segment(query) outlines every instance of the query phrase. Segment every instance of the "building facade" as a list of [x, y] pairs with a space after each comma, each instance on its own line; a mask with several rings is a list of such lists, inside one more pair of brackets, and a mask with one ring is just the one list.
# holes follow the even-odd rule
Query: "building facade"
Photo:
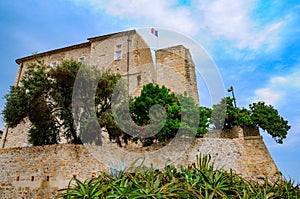
[[[37, 54], [17, 59], [16, 62], [19, 66], [15, 81], [15, 85], [20, 85], [20, 81], [27, 69], [27, 65], [36, 61], [37, 58], [51, 67], [55, 67], [63, 61], [71, 59], [82, 62], [86, 65], [91, 66], [96, 66], [100, 71], [104, 70], [108, 70], [114, 73], [120, 73], [128, 85], [129, 93], [134, 96], [138, 96], [144, 84], [152, 83], [165, 86], [176, 94], [186, 94], [194, 98], [197, 103], [199, 102], [195, 68], [191, 55], [188, 49], [181, 45], [156, 50], [155, 55], [156, 59], [154, 60], [149, 46], [136, 30], [127, 31], [89, 38], [87, 42], [82, 43]], [[24, 121], [15, 128], [4, 129], [4, 133], [1, 140], [1, 144], [2, 148], [6, 148], [24, 146], [28, 145], [27, 134], [30, 125], [29, 121]]]

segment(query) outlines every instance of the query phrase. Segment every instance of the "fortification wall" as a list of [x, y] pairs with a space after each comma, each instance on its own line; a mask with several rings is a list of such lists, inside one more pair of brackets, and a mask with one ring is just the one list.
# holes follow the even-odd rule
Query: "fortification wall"
[[[194, 140], [190, 146], [186, 148], [187, 139], [182, 138], [168, 146], [166, 151], [157, 155], [158, 150], [154, 151], [140, 150], [134, 152], [127, 149], [118, 147], [115, 143], [104, 144], [94, 151], [81, 145], [69, 145], [67, 144], [37, 147], [9, 148], [0, 150], [0, 167], [1, 171], [0, 188], [0, 194], [1, 198], [53, 198], [59, 189], [67, 186], [70, 179], [75, 175], [80, 179], [84, 179], [95, 176], [102, 170], [109, 171], [109, 166], [114, 165], [117, 169], [120, 162], [128, 166], [137, 159], [140, 158], [137, 164], [144, 159], [144, 165], [162, 168], [168, 163], [176, 165], [188, 165], [196, 160], [196, 155], [203, 154], [210, 154], [217, 168], [232, 169], [238, 173], [245, 177], [253, 177], [272, 176], [277, 173], [277, 168], [264, 143], [261, 136], [250, 136], [248, 137], [240, 137], [231, 139], [227, 138], [216, 138], [208, 137]], [[177, 150], [186, 149], [181, 154], [171, 153]]]
[[39, 199], [52, 198], [56, 195], [58, 189], [67, 186], [70, 179], [75, 175], [80, 179], [84, 179], [95, 176], [105, 167], [86, 150], [83, 146], [77, 145], [50, 145], [52, 146], [34, 147], [24, 147], [5, 149], [0, 149], [0, 156], [1, 160], [0, 165], [0, 198], [4, 199], [19, 198], [26, 198], [30, 199], [39, 198]]

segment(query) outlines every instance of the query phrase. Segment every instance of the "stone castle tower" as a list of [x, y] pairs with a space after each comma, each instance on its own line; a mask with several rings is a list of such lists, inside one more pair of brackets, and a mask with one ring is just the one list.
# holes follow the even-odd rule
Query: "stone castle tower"
[[[101, 70], [109, 70], [112, 72], [121, 74], [128, 84], [129, 93], [134, 96], [138, 96], [144, 84], [151, 83], [164, 85], [176, 94], [186, 94], [194, 98], [197, 104], [199, 100], [197, 87], [195, 67], [189, 50], [182, 45], [156, 50], [155, 54], [156, 60], [156, 69], [155, 69], [150, 47], [140, 35], [134, 30], [121, 32], [90, 38], [86, 42], [37, 54], [17, 59], [16, 62], [19, 66], [18, 72], [15, 81], [15, 85], [19, 85], [23, 74], [27, 69], [27, 65], [32, 62], [36, 61], [36, 58], [43, 60], [45, 64], [54, 67], [64, 60], [72, 59], [82, 62], [86, 65], [91, 65], [96, 66]], [[30, 124], [27, 122], [19, 124], [16, 128], [10, 129], [4, 129], [4, 133], [1, 140], [0, 147], [5, 148], [24, 146], [28, 145], [27, 136], [27, 132]]]

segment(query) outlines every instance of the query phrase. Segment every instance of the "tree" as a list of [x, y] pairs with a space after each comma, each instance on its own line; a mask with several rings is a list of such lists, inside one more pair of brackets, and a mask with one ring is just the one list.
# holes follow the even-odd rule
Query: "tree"
[[2, 112], [3, 116], [4, 116], [4, 120], [9, 127], [15, 127], [26, 117], [29, 110], [29, 106], [28, 101], [29, 103], [28, 95], [26, 94], [26, 90], [24, 87], [12, 86], [10, 89], [10, 93], [6, 94], [4, 97], [6, 100], [6, 104]]
[[[203, 107], [199, 107], [191, 97], [183, 96], [176, 96], [172, 93], [164, 86], [160, 87], [151, 83], [144, 86], [141, 92], [141, 95], [133, 99], [130, 106], [131, 116], [137, 125], [147, 128], [150, 123], [150, 116], [151, 118], [150, 109], [151, 107], [158, 104], [162, 106], [167, 114], [166, 118], [165, 123], [160, 131], [154, 136], [150, 138], [142, 139], [144, 145], [151, 145], [154, 139], [161, 141], [167, 141], [175, 137], [179, 129], [184, 133], [198, 137], [203, 136], [207, 131], [209, 123], [208, 120], [210, 116], [210, 110]], [[162, 120], [161, 116], [156, 116], [157, 120], [156, 121], [159, 127], [159, 124]], [[184, 112], [185, 116], [181, 117]]]
[[4, 120], [10, 127], [14, 127], [27, 117], [28, 117], [31, 122], [32, 126], [29, 132], [29, 140], [32, 144], [37, 145], [50, 144], [54, 144], [58, 142], [58, 136], [59, 132], [56, 127], [55, 119], [52, 115], [51, 111], [49, 107], [50, 103], [48, 93], [51, 86], [51, 82], [50, 75], [46, 72], [47, 68], [42, 62], [38, 61], [34, 63], [29, 64], [27, 70], [24, 75], [21, 81], [21, 86], [15, 86], [11, 87], [11, 92], [5, 96], [7, 101], [4, 109], [2, 113], [4, 116]]
[[[66, 139], [68, 143], [81, 144], [81, 139], [84, 131], [89, 131], [97, 121], [101, 127], [106, 127], [111, 138], [116, 140], [121, 147], [121, 137], [127, 144], [127, 140], [131, 139], [133, 135], [141, 135], [141, 139], [144, 145], [151, 144], [154, 139], [161, 141], [166, 141], [175, 137], [179, 128], [181, 133], [192, 133], [193, 136], [200, 137], [207, 132], [210, 110], [206, 108], [198, 106], [192, 98], [185, 96], [176, 96], [172, 93], [164, 86], [160, 87], [152, 84], [145, 85], [142, 90], [140, 96], [129, 100], [129, 112], [128, 117], [124, 115], [126, 106], [121, 103], [115, 106], [119, 107], [118, 114], [125, 117], [125, 121], [124, 125], [130, 129], [132, 125], [128, 118], [132, 119], [136, 124], [130, 135], [123, 131], [117, 123], [112, 112], [112, 96], [115, 91], [115, 87], [121, 78], [120, 74], [114, 74], [107, 71], [103, 72], [99, 72], [96, 67], [82, 67], [82, 63], [72, 60], [64, 61], [55, 68], [45, 65], [41, 60], [36, 62], [29, 64], [25, 73], [21, 80], [21, 86], [13, 86], [9, 94], [6, 95], [6, 105], [3, 111], [5, 121], [10, 127], [14, 127], [21, 122], [25, 118], [29, 118], [32, 125], [29, 131], [29, 142], [35, 145], [57, 144], [62, 136]], [[152, 113], [150, 107], [157, 104], [161, 105], [167, 114], [164, 121], [164, 113], [156, 112]], [[142, 136], [148, 131], [155, 131], [159, 132], [155, 136], [149, 137]], [[76, 97], [82, 100], [74, 100], [74, 89], [75, 85], [77, 90]], [[101, 133], [95, 132], [90, 139], [92, 141], [98, 138], [92, 137]], [[96, 86], [94, 90], [91, 82], [96, 82]], [[126, 91], [121, 89], [120, 94]], [[78, 133], [78, 126], [80, 126], [80, 132]], [[121, 94], [118, 98], [124, 98]], [[94, 116], [92, 109], [96, 111]], [[89, 135], [85, 134], [89, 139]], [[152, 121], [154, 125], [150, 124]]]
[[[168, 89], [164, 86], [160, 87], [151, 83], [144, 86], [139, 97], [134, 98], [130, 106], [131, 117], [136, 124], [145, 128], [150, 124], [150, 116], [149, 112], [151, 107], [157, 104], [161, 105], [165, 110], [167, 114], [166, 122], [161, 130], [153, 137], [146, 138], [141, 140], [144, 146], [151, 145], [154, 139], [161, 141], [165, 141], [170, 139], [174, 137], [180, 125], [179, 114], [180, 107], [178, 105], [177, 100], [174, 94], [170, 93]], [[142, 132], [135, 133], [143, 136]], [[157, 120], [156, 123], [161, 121]]]
[[221, 103], [213, 106], [212, 116], [211, 121], [215, 128], [220, 129], [230, 129], [236, 126], [240, 126], [244, 128], [251, 127], [259, 127], [264, 130], [274, 138], [277, 143], [283, 143], [283, 139], [285, 139], [288, 131], [291, 127], [288, 125], [288, 121], [281, 117], [276, 109], [272, 105], [267, 105], [263, 102], [254, 103], [249, 105], [249, 109], [243, 108], [237, 108], [233, 106], [233, 102], [234, 98], [226, 97], [221, 100]]
[[209, 129], [210, 119], [212, 114], [212, 110], [210, 108], [199, 106], [199, 122], [198, 129], [196, 135], [197, 138], [203, 137], [204, 134], [208, 133]]
[[50, 99], [48, 103], [49, 104], [49, 108], [53, 115], [57, 118], [56, 122], [57, 130], [61, 131], [67, 140], [71, 143], [77, 144], [81, 144], [81, 140], [77, 134], [77, 131], [74, 122], [72, 110], [72, 100], [73, 86], [78, 72], [83, 63], [72, 60], [68, 61], [64, 61], [56, 67], [51, 69], [48, 74], [49, 74], [51, 80], [51, 87], [47, 90], [47, 94]]
[[119, 127], [115, 121], [112, 112], [112, 104], [111, 99], [115, 88], [118, 82], [121, 78], [121, 74], [115, 74], [107, 71], [102, 74], [102, 75], [100, 80], [99, 80], [96, 92], [96, 96], [95, 101], [97, 105], [96, 108], [96, 112], [99, 124], [107, 129], [109, 136], [111, 140], [116, 140], [117, 144], [121, 147], [121, 142], [120, 138], [123, 137], [123, 139], [127, 144], [127, 140], [131, 137], [125, 134]]
[[268, 134], [269, 134], [274, 138], [277, 143], [283, 143], [283, 139], [285, 139], [287, 135], [288, 130], [292, 127], [288, 125], [288, 121], [281, 117], [278, 112], [273, 106], [269, 105], [267, 105], [263, 102], [257, 102], [259, 103], [254, 103], [249, 105], [251, 112], [251, 118], [254, 124], [257, 124], [261, 129], [266, 130]]
[[219, 104], [215, 104], [212, 106], [212, 110], [210, 122], [213, 124], [215, 129], [221, 129], [225, 128], [225, 122], [226, 110], [227, 102], [226, 98], [223, 98]]
[[[29, 141], [34, 145], [57, 144], [62, 134], [68, 143], [81, 144], [74, 120], [74, 112], [72, 110], [72, 100], [73, 88], [78, 72], [83, 63], [72, 60], [64, 61], [55, 68], [45, 65], [42, 61], [38, 61], [28, 65], [25, 73], [21, 80], [21, 86], [12, 86], [10, 93], [5, 96], [7, 101], [4, 109], [2, 113], [5, 121], [10, 127], [14, 127], [20, 123], [24, 118], [28, 117], [32, 125], [29, 131]], [[98, 87], [96, 94], [96, 113], [98, 117], [110, 108], [108, 97], [109, 99], [115, 82], [120, 79], [120, 75], [113, 74], [108, 72], [100, 73], [95, 67], [91, 67], [94, 71], [95, 76], [93, 80], [99, 80]], [[85, 77], [85, 81], [80, 82], [84, 84], [91, 80], [89, 77]], [[82, 94], [85, 91], [83, 86], [81, 90]], [[75, 114], [83, 114], [76, 111]], [[101, 78], [102, 73], [104, 78]]]
[[54, 115], [50, 112], [52, 111], [48, 105], [47, 107], [47, 102], [45, 101], [44, 96], [41, 96], [34, 99], [30, 105], [30, 109], [28, 113], [29, 120], [31, 121], [32, 125], [32, 126], [29, 130], [29, 142], [33, 144], [34, 146], [39, 145], [46, 145], [57, 144], [59, 139], [59, 134], [60, 132], [58, 127], [57, 129], [56, 119]]

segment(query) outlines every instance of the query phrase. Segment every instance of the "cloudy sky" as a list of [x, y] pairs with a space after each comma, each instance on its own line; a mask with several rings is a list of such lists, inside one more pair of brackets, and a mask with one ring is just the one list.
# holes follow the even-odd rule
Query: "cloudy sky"
[[[299, 170], [300, 162], [300, 67], [300, 3], [276, 0], [246, 0], [242, 1], [228, 0], [204, 0], [200, 1], [186, 0], [141, 0], [137, 1], [129, 0], [112, 0], [108, 1], [94, 0], [59, 0], [55, 1], [23, 0], [10, 0], [8, 1], [0, 1], [0, 56], [1, 60], [0, 87], [0, 110], [2, 110], [5, 103], [3, 96], [7, 93], [14, 80], [18, 68], [15, 59], [37, 52], [41, 52], [83, 42], [90, 37], [142, 27], [152, 27], [170, 29], [189, 37], [204, 47], [214, 61], [222, 77], [225, 88], [233, 85], [237, 100], [237, 105], [241, 107], [258, 100], [262, 100], [274, 106], [283, 117], [287, 119], [292, 127], [283, 145], [276, 144], [271, 137], [262, 132], [265, 141], [277, 165], [287, 178], [291, 177], [300, 182], [300, 174]], [[0, 121], [0, 130], [5, 125]]]

